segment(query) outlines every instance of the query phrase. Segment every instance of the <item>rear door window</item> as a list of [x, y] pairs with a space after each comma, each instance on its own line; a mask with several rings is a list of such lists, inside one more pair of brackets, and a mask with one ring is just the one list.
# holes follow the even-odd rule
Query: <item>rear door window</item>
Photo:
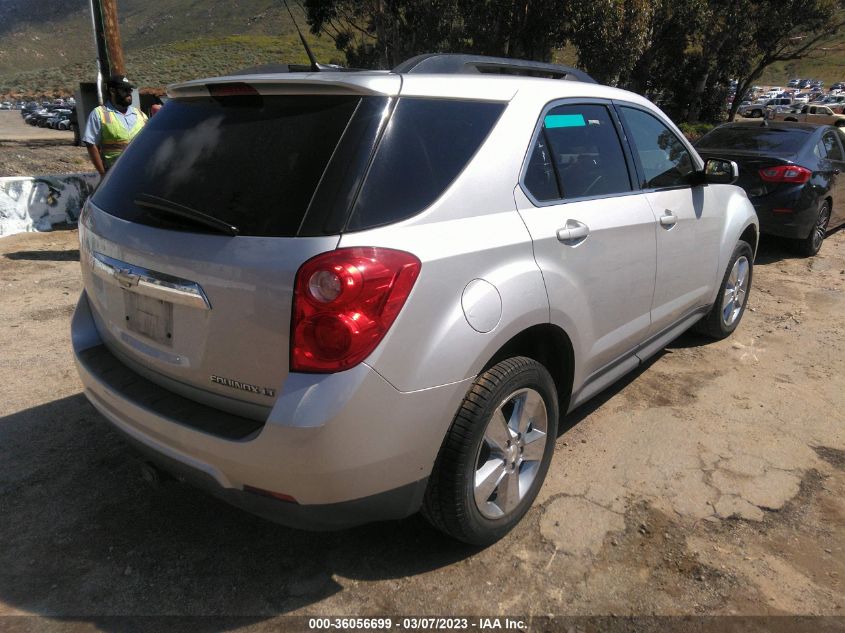
[[244, 97], [172, 99], [153, 117], [120, 158], [91, 200], [106, 212], [126, 220], [159, 227], [197, 232], [209, 232], [209, 227], [135, 202], [151, 198], [194, 210], [238, 228], [240, 235], [281, 237], [295, 236], [333, 152], [362, 97], [356, 96], [253, 96]]
[[550, 110], [544, 117], [541, 130], [535, 142], [522, 183], [538, 201], [545, 201], [610, 195], [631, 191], [632, 185], [619, 136], [609, 110], [604, 105], [587, 104], [583, 105], [561, 105]]

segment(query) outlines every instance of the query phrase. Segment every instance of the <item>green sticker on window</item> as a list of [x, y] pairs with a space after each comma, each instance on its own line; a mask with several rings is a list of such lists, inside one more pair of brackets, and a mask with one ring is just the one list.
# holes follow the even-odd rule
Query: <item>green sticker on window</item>
[[547, 115], [544, 121], [545, 127], [548, 129], [570, 127], [582, 127], [586, 125], [583, 115], [579, 114], [569, 114], [565, 115]]

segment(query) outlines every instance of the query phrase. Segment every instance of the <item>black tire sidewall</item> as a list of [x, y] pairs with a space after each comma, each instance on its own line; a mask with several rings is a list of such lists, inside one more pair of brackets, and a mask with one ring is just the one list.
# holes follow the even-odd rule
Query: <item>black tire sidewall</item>
[[[473, 540], [479, 543], [495, 541], [512, 529], [522, 518], [530, 507], [541, 488], [551, 462], [557, 436], [558, 406], [556, 389], [553, 380], [546, 369], [538, 362], [528, 359], [521, 359], [529, 362], [508, 375], [506, 379], [499, 383], [490, 395], [481, 414], [475, 421], [475, 426], [471, 437], [472, 449], [468, 454], [471, 458], [462, 465], [464, 505], [466, 513], [468, 532], [474, 536]], [[489, 519], [481, 514], [475, 502], [474, 492], [475, 462], [489, 420], [493, 413], [510, 394], [521, 388], [530, 388], [536, 390], [543, 398], [547, 414], [547, 440], [542, 461], [530, 491], [514, 510], [507, 516], [497, 519]]]

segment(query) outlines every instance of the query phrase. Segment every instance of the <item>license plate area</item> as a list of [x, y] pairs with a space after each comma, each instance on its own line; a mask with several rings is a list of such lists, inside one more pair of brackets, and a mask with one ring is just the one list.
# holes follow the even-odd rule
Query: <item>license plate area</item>
[[166, 347], [173, 347], [173, 304], [162, 300], [138, 294], [128, 291], [124, 291], [124, 301], [126, 325], [128, 330], [146, 337]]

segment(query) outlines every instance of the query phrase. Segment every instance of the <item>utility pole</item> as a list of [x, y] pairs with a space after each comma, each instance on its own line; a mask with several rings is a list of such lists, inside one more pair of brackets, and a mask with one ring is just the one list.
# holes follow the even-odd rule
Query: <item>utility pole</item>
[[103, 11], [103, 21], [104, 33], [109, 60], [109, 67], [110, 74], [125, 74], [126, 72], [118, 19], [117, 0], [100, 0]]
[[[119, 27], [117, 8], [117, 0], [90, 0], [90, 5], [97, 58], [98, 79], [97, 77], [98, 94], [103, 80], [112, 74], [125, 74], [125, 65]], [[102, 94], [98, 99], [102, 103]]]

